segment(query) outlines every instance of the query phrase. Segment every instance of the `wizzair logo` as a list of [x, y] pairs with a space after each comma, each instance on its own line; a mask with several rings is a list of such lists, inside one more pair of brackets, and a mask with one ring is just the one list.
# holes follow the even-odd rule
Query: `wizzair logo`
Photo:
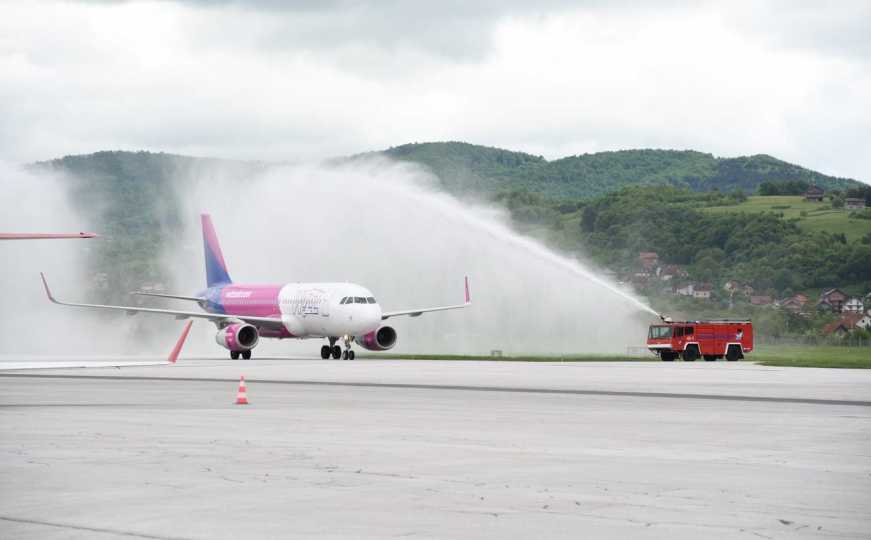
[[250, 298], [252, 293], [251, 291], [229, 291], [225, 293], [225, 297], [229, 299], [234, 298]]

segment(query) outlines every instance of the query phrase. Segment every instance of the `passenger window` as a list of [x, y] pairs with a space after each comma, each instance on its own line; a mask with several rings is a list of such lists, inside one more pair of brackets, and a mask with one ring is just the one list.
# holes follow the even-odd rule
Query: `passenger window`
[[375, 297], [367, 297], [367, 302], [370, 304], [375, 304], [376, 302], [377, 301], [373, 298]]
[[694, 327], [686, 327], [685, 334], [689, 336], [694, 334]]

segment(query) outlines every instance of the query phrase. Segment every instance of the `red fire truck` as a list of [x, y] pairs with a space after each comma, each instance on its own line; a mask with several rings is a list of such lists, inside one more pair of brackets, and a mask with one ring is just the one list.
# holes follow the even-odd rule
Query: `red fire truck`
[[650, 326], [647, 343], [649, 350], [660, 357], [661, 361], [673, 361], [680, 356], [684, 361], [694, 361], [702, 357], [707, 361], [714, 361], [724, 357], [729, 361], [737, 361], [753, 350], [753, 328], [750, 320], [719, 320], [674, 322], [663, 316], [663, 324]]

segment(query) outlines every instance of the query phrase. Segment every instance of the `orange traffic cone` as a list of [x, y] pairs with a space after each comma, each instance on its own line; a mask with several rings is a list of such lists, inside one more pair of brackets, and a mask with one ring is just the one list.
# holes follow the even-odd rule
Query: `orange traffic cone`
[[245, 377], [241, 375], [239, 385], [236, 402], [234, 402], [238, 405], [245, 405], [249, 404], [246, 393], [247, 390], [244, 378]]

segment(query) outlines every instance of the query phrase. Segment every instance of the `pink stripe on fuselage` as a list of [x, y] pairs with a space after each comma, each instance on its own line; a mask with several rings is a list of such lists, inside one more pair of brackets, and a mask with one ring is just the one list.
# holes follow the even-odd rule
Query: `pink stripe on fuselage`
[[243, 315], [263, 317], [281, 317], [279, 306], [279, 293], [282, 287], [281, 285], [254, 285], [234, 284], [226, 286], [221, 289], [221, 302], [226, 313], [232, 315]]

